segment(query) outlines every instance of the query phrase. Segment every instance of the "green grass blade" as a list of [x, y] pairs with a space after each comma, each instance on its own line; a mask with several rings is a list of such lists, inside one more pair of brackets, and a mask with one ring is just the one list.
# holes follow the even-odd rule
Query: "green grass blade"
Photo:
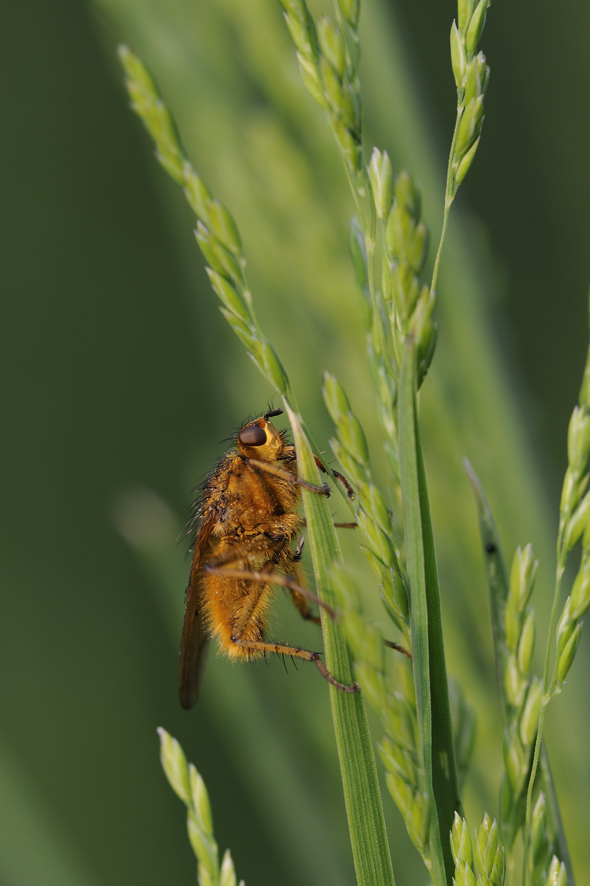
[[556, 852], [559, 858], [565, 865], [567, 872], [567, 886], [575, 886], [574, 874], [560, 811], [552, 773], [545, 744], [543, 743], [541, 748], [540, 767], [544, 784], [546, 791], [547, 811], [550, 824], [555, 834]]
[[406, 544], [406, 555], [411, 598], [411, 625], [418, 724], [427, 788], [432, 808], [430, 836], [432, 875], [436, 886], [451, 882], [454, 870], [449, 837], [455, 811], [462, 812], [456, 777], [455, 762], [442, 631], [438, 578], [417, 408], [416, 354], [413, 340], [407, 339], [402, 359], [398, 407], [400, 468]]
[[[362, 693], [346, 693], [330, 686], [331, 705], [356, 874], [359, 886], [394, 886], [394, 878], [389, 851], [375, 761]], [[331, 590], [330, 571], [333, 563], [343, 561], [326, 497], [303, 490], [303, 495], [307, 525], [306, 537], [310, 545], [319, 596], [327, 604], [334, 605], [335, 601]], [[352, 658], [340, 627], [322, 611], [322, 627], [324, 640], [326, 664], [331, 674], [342, 683], [351, 684], [355, 681]], [[293, 433], [300, 476], [319, 486], [321, 481], [311, 448], [298, 417], [285, 403]]]
[[493, 636], [498, 693], [502, 703], [505, 722], [507, 715], [507, 704], [505, 696], [501, 662], [501, 649], [504, 639], [504, 616], [509, 587], [509, 577], [506, 562], [503, 554], [497, 529], [489, 506], [478, 478], [468, 460], [464, 459], [464, 466], [471, 484], [477, 507], [481, 539], [484, 556], [490, 599]]

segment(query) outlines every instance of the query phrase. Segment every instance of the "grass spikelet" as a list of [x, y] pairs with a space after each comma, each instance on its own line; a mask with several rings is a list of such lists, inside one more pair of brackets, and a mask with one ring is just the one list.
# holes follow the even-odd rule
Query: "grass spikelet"
[[[178, 742], [163, 729], [159, 728], [161, 762], [168, 781], [187, 809], [187, 826], [190, 843], [198, 862], [198, 878], [199, 886], [236, 886], [237, 878], [229, 850], [227, 850], [220, 867], [217, 843], [214, 836], [211, 809], [207, 790], [201, 777], [193, 764], [188, 764], [183, 751]], [[239, 886], [244, 886], [243, 880]]]

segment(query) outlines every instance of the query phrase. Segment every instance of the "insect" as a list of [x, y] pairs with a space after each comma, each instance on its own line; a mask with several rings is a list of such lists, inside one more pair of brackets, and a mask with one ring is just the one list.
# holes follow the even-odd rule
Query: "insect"
[[320, 619], [311, 613], [310, 600], [322, 605], [318, 598], [302, 586], [300, 561], [303, 537], [294, 549], [294, 542], [305, 521], [297, 512], [302, 487], [319, 494], [329, 495], [328, 485], [316, 486], [298, 477], [295, 448], [268, 419], [282, 413], [282, 409], [273, 409], [242, 427], [237, 434], [233, 448], [222, 458], [207, 480], [189, 527], [195, 534], [191, 572], [186, 594], [180, 653], [179, 678], [180, 701], [184, 708], [191, 708], [197, 696], [204, 659], [204, 650], [210, 637], [214, 637], [221, 652], [233, 659], [249, 660], [269, 652], [287, 655], [313, 662], [331, 684], [344, 691], [358, 691], [358, 685], [346, 686], [335, 680], [322, 662], [319, 653], [288, 644], [267, 641], [263, 633], [275, 585], [288, 587], [296, 607], [304, 618], [319, 623]]

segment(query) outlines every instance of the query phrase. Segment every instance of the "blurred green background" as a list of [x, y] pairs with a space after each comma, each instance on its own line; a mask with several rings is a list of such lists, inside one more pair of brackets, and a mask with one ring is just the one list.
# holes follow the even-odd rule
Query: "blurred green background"
[[[127, 40], [152, 68], [177, 118], [185, 145], [214, 193], [231, 207], [242, 230], [261, 320], [288, 366], [304, 415], [324, 448], [331, 432], [319, 391], [324, 367], [340, 376], [369, 432], [376, 426], [346, 245], [351, 200], [322, 116], [302, 86], [275, 0], [105, 0], [95, 3], [8, 4], [3, 32], [2, 244], [3, 425], [2, 592], [2, 730], [0, 734], [0, 883], [4, 886], [194, 883], [194, 862], [184, 833], [183, 810], [159, 771], [156, 726], [163, 725], [180, 740], [209, 785], [220, 847], [231, 846], [239, 876], [250, 884], [353, 883], [325, 685], [309, 667], [285, 674], [279, 661], [239, 669], [210, 656], [202, 699], [189, 715], [177, 702], [176, 666], [187, 561], [175, 541], [195, 485], [223, 450], [221, 442], [249, 414], [265, 408], [270, 393], [217, 311], [192, 234], [192, 215], [151, 155], [151, 144], [127, 106], [115, 55], [117, 43]], [[474, 824], [486, 809], [496, 816], [501, 729], [494, 693], [486, 597], [473, 508], [459, 460], [467, 454], [482, 477], [511, 558], [515, 545], [532, 540], [542, 561], [536, 605], [545, 619], [553, 560], [553, 537], [569, 415], [576, 399], [587, 345], [590, 72], [585, 60], [590, 11], [577, 4], [524, 1], [491, 7], [482, 44], [492, 70], [483, 140], [456, 207], [440, 283], [440, 342], [423, 400], [450, 664], [480, 716], [475, 765], [465, 797]], [[368, 146], [376, 142], [422, 181], [426, 218], [438, 236], [444, 168], [455, 111], [447, 44], [454, 4], [365, 1], [363, 71]], [[548, 741], [577, 875], [590, 866], [586, 827], [590, 781], [586, 637], [564, 694], [550, 708]], [[384, 797], [399, 883], [424, 883], [424, 876], [389, 797]], [[313, 646], [318, 637], [280, 604], [275, 634]], [[362, 570], [355, 539], [342, 538], [347, 555]], [[365, 572], [369, 608], [377, 610], [370, 574]]]

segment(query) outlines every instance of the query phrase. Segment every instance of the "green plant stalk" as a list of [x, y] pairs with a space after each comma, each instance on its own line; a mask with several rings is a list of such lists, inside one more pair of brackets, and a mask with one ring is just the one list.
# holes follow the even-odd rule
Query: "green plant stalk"
[[360, 188], [359, 183], [355, 178], [344, 155], [341, 150], [335, 126], [331, 116], [327, 114], [329, 128], [341, 154], [346, 177], [361, 223], [365, 237], [374, 237], [375, 222], [374, 217], [374, 208], [371, 185], [364, 163], [357, 174], [363, 180]]
[[[330, 685], [330, 698], [357, 881], [360, 886], [394, 886], [394, 878], [388, 844], [375, 760], [362, 693], [346, 693]], [[303, 496], [308, 534], [318, 593], [323, 602], [333, 606], [335, 602], [329, 579], [330, 567], [335, 562], [343, 561], [326, 497], [303, 490]], [[322, 627], [327, 667], [332, 675], [341, 682], [349, 685], [354, 682], [353, 661], [341, 629], [322, 609]], [[321, 482], [311, 448], [298, 417], [285, 401], [286, 410], [293, 433], [300, 476], [317, 485]]]
[[[377, 245], [376, 240], [376, 220], [374, 202], [371, 183], [367, 170], [364, 164], [357, 174], [362, 180], [362, 188], [352, 174], [345, 157], [342, 158], [346, 176], [357, 210], [366, 249], [368, 287], [372, 310], [372, 334], [373, 344], [380, 358], [385, 362], [387, 350], [386, 337], [382, 315], [377, 298], [376, 275], [375, 269]], [[338, 140], [333, 122], [330, 118], [330, 128], [337, 145]], [[340, 11], [336, 8], [337, 16], [342, 26]]]
[[442, 228], [434, 264], [430, 290], [432, 294], [435, 293], [443, 247], [445, 241], [450, 210], [455, 196], [452, 185], [453, 180], [452, 163], [455, 152], [455, 148], [461, 119], [461, 114], [457, 114], [449, 155], [445, 188], [445, 195]]
[[[370, 179], [364, 166], [359, 174], [363, 179], [363, 195], [360, 194], [356, 183], [345, 160], [344, 165], [347, 178], [359, 215], [366, 253], [367, 263], [367, 279], [372, 311], [372, 333], [373, 345], [380, 358], [385, 362], [387, 350], [386, 337], [382, 315], [377, 297], [376, 273], [375, 269], [377, 245], [376, 238], [377, 233], [373, 194]], [[335, 134], [333, 126], [331, 126], [334, 138]]]
[[416, 354], [413, 340], [409, 338], [405, 341], [401, 370], [398, 408], [400, 469], [406, 544], [406, 557], [411, 597], [412, 647], [418, 723], [427, 790], [431, 805], [430, 844], [434, 886], [452, 883], [454, 864], [449, 839], [455, 812], [461, 813], [461, 804], [457, 783], [442, 630], [437, 570], [417, 406]]

